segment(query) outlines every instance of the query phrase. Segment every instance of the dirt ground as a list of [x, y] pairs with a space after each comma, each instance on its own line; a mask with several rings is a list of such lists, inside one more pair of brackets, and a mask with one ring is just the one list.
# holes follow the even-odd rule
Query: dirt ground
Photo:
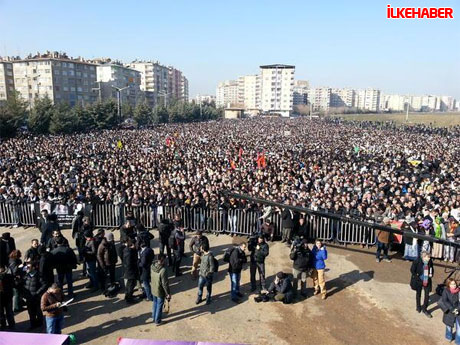
[[[435, 295], [430, 300], [430, 308], [434, 318], [430, 319], [415, 311], [415, 294], [408, 285], [410, 263], [394, 257], [392, 263], [376, 263], [373, 249], [362, 249], [357, 246], [343, 246], [327, 245], [329, 256], [326, 273], [328, 296], [326, 300], [313, 296], [312, 281], [308, 279], [309, 297], [290, 305], [275, 303], [256, 303], [250, 293], [249, 268], [243, 272], [241, 283], [245, 296], [239, 304], [232, 302], [229, 295], [230, 282], [226, 271], [227, 266], [222, 259], [224, 249], [243, 239], [209, 235], [212, 250], [220, 262], [219, 272], [215, 278], [213, 288], [213, 301], [211, 305], [195, 305], [197, 289], [196, 283], [190, 279], [191, 257], [186, 257], [183, 269], [187, 272], [181, 278], [171, 278], [172, 299], [169, 314], [163, 319], [168, 322], [158, 328], [152, 324], [151, 312], [152, 304], [144, 301], [134, 305], [127, 305], [121, 292], [116, 298], [108, 299], [101, 295], [89, 293], [84, 287], [88, 279], [79, 279], [79, 268], [75, 273], [76, 300], [70, 307], [65, 319], [64, 333], [76, 335], [78, 344], [110, 345], [116, 343], [117, 337], [156, 339], [207, 341], [265, 345], [274, 344], [382, 344], [445, 344], [441, 310], [437, 308]], [[292, 264], [288, 257], [289, 249], [280, 242], [270, 243], [270, 254], [267, 260], [266, 269], [269, 283], [278, 271], [291, 272]], [[24, 251], [29, 247], [30, 240], [38, 236], [38, 229], [8, 229], [16, 239], [18, 248]], [[29, 325], [27, 311], [15, 315], [19, 331], [25, 331]], [[445, 278], [444, 262], [435, 265], [435, 284]], [[154, 249], [158, 254], [157, 232], [153, 231], [155, 236]], [[65, 230], [64, 235], [70, 239], [70, 231]], [[116, 275], [122, 275], [119, 268]]]

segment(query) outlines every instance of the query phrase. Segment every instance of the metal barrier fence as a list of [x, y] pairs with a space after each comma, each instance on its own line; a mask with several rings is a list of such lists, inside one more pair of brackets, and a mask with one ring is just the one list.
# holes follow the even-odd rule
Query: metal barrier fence
[[35, 208], [35, 204], [31, 203], [22, 203], [14, 204], [6, 202], [0, 202], [0, 225], [14, 226], [17, 225], [30, 226], [34, 226], [36, 222]]
[[[159, 206], [152, 207], [148, 206], [133, 207], [121, 204], [117, 205], [105, 203], [89, 205], [85, 210], [86, 215], [91, 216], [94, 226], [100, 228], [117, 228], [121, 226], [126, 218], [127, 213], [131, 211], [136, 218], [148, 229], [156, 228], [163, 218], [173, 219], [179, 213], [186, 229], [207, 231], [217, 233], [249, 236], [260, 231], [262, 223], [261, 212], [252, 210], [232, 209], [227, 210], [191, 207]], [[318, 215], [307, 214], [304, 216], [309, 239], [336, 240], [342, 243], [375, 245], [375, 232], [371, 224], [367, 226], [359, 225]], [[0, 205], [0, 225], [12, 226], [14, 225], [35, 226], [39, 213], [38, 203], [26, 203], [14, 204], [3, 202]], [[268, 216], [274, 226], [275, 236], [281, 236], [283, 224], [280, 212], [274, 212]]]

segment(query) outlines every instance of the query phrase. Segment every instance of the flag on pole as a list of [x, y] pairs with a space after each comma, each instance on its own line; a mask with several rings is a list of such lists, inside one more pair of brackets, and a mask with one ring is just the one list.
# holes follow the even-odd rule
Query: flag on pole
[[120, 151], [123, 147], [123, 145], [120, 139], [119, 141], [118, 139], [117, 144], [118, 149], [120, 149]]

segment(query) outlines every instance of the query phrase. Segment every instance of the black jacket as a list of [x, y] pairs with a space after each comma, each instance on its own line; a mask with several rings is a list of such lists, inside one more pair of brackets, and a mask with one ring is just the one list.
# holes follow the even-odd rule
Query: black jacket
[[[263, 242], [259, 244], [257, 243], [252, 244], [247, 248], [250, 250], [251, 254], [250, 256], [251, 262], [264, 263], [265, 259], [269, 254], [269, 247], [267, 243]], [[257, 249], [257, 245], [259, 245], [259, 249]]]
[[155, 237], [147, 230], [137, 231], [137, 242], [140, 246], [141, 243], [145, 243], [150, 249], [151, 245], [151, 240]]
[[[419, 277], [423, 275], [423, 260], [419, 257], [412, 263], [411, 268], [411, 278], [410, 285], [413, 290], [421, 289], [423, 283], [421, 278]], [[434, 272], [433, 263], [431, 259], [428, 263], [428, 269], [429, 275], [433, 276]], [[427, 288], [430, 293], [432, 289], [432, 280], [429, 276], [428, 280], [428, 284]]]
[[96, 240], [93, 238], [89, 239], [91, 240], [87, 240], [84, 249], [84, 257], [87, 262], [97, 261], [97, 249]]
[[137, 250], [134, 248], [125, 247], [123, 251], [123, 263], [124, 275], [124, 279], [138, 279], [139, 275], [138, 264], [138, 257]]
[[247, 260], [245, 253], [239, 248], [241, 247], [237, 247], [233, 248], [230, 254], [229, 265], [228, 271], [231, 273], [240, 273], [243, 267], [243, 266], [245, 262], [246, 264]]
[[311, 269], [311, 250], [308, 248], [301, 247], [299, 248], [293, 248], [290, 254], [290, 259], [293, 260], [293, 268], [300, 271], [307, 271], [310, 267]]
[[8, 266], [9, 262], [9, 255], [12, 251], [16, 249], [14, 238], [10, 237], [9, 234], [5, 236], [5, 234], [4, 233], [0, 239], [0, 266]]
[[272, 282], [268, 290], [270, 292], [277, 294], [279, 293], [284, 294], [292, 293], [293, 287], [290, 279], [289, 276], [285, 276], [285, 278], [281, 279], [278, 284], [275, 284], [275, 281]]
[[58, 247], [57, 241], [59, 240], [57, 239], [62, 237], [63, 238], [63, 242], [65, 246], [69, 246], [69, 242], [68, 241], [65, 237], [61, 235], [62, 236], [56, 237], [58, 238], [53, 237], [52, 237], [48, 240], [47, 245], [46, 247], [50, 249], [51, 251]]
[[45, 252], [40, 256], [39, 267], [39, 271], [42, 278], [47, 287], [54, 283], [54, 275], [53, 270], [54, 266], [53, 257], [50, 252]]
[[153, 262], [154, 258], [154, 254], [153, 250], [149, 247], [145, 247], [147, 248], [142, 248], [140, 251], [139, 267], [140, 273], [140, 280], [143, 281], [150, 281], [151, 279], [151, 266]]
[[443, 318], [443, 323], [450, 327], [454, 327], [455, 321], [458, 317], [452, 312], [456, 309], [460, 309], [459, 297], [459, 293], [452, 294], [446, 286], [441, 297], [442, 307], [444, 313]]
[[26, 261], [29, 259], [32, 261], [39, 261], [40, 255], [38, 249], [39, 248], [35, 248], [31, 247], [26, 252], [24, 257], [24, 261]]
[[174, 225], [167, 219], [162, 219], [160, 224], [159, 225], [158, 229], [159, 231], [161, 245], [162, 244], [169, 246], [169, 238], [174, 228]]
[[70, 272], [77, 267], [77, 260], [76, 256], [74, 252], [70, 247], [61, 245], [51, 251], [52, 256], [55, 267], [58, 273], [63, 273]]
[[39, 297], [46, 291], [47, 287], [39, 272], [35, 271], [33, 275], [30, 272], [26, 274], [24, 282], [24, 294], [26, 299], [30, 299]]
[[282, 212], [281, 216], [282, 220], [282, 227], [285, 228], [294, 228], [294, 222], [293, 215], [289, 209], [284, 209]]
[[133, 241], [136, 237], [136, 233], [134, 227], [126, 227], [123, 225], [120, 230], [120, 240], [121, 242], [125, 242], [129, 239], [133, 239]]
[[13, 298], [14, 278], [12, 274], [10, 274], [7, 270], [1, 273], [0, 274], [0, 283], [2, 287], [2, 291], [0, 291], [0, 301], [3, 297], [10, 300]]

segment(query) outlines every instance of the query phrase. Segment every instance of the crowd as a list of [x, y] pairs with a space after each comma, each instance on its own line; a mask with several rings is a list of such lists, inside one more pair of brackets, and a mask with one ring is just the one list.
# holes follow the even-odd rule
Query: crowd
[[[0, 201], [12, 204], [43, 201], [72, 205], [79, 202], [127, 205], [133, 208], [147, 206], [153, 209], [161, 205], [219, 210], [224, 213], [232, 209], [261, 210], [261, 235], [230, 250], [223, 258], [229, 265], [232, 301], [238, 302], [242, 295], [239, 289], [241, 272], [246, 262], [246, 250], [250, 251], [251, 289], [260, 291], [257, 302], [270, 299], [291, 303], [300, 285], [300, 295], [306, 295], [306, 277], [314, 279], [315, 293], [327, 296], [324, 272], [327, 250], [319, 240], [311, 249], [305, 239], [306, 225], [302, 215], [287, 209], [281, 210], [227, 197], [220, 192], [228, 190], [282, 203], [387, 224], [400, 220], [404, 231], [426, 234], [456, 242], [460, 205], [458, 189], [459, 169], [460, 128], [439, 129], [423, 126], [398, 127], [385, 123], [362, 123], [325, 119], [312, 121], [300, 119], [255, 119], [186, 124], [170, 124], [142, 130], [107, 131], [61, 136], [27, 136], [9, 139], [0, 143]], [[116, 245], [112, 233], [93, 229], [91, 221], [79, 211], [72, 224], [72, 234], [78, 254], [77, 258], [60, 232], [55, 216], [43, 210], [40, 224], [41, 238], [33, 241], [23, 258], [7, 233], [0, 241], [0, 278], [2, 282], [2, 326], [14, 327], [13, 310], [26, 303], [32, 328], [41, 325], [44, 313], [49, 333], [58, 333], [62, 327], [63, 285], [67, 284], [67, 299], [73, 296], [72, 273], [78, 263], [83, 263], [83, 274], [89, 278], [88, 288], [112, 298], [119, 290], [114, 269], [120, 261], [123, 268], [125, 301], [134, 304], [143, 298], [153, 302], [152, 316], [156, 324], [162, 324], [161, 311], [164, 303], [171, 298], [166, 267], [176, 276], [181, 275], [181, 261], [184, 256], [186, 235], [181, 215], [158, 223], [160, 251], [156, 258], [151, 247], [152, 235], [133, 214], [127, 214], [120, 229], [120, 243]], [[212, 303], [212, 282], [219, 265], [206, 236], [199, 232], [190, 241], [190, 251], [193, 255], [191, 272], [198, 285], [197, 304], [202, 303], [205, 286], [207, 291], [206, 304]], [[454, 248], [408, 238], [405, 242], [405, 257], [419, 264], [412, 273], [423, 281], [414, 285], [419, 301], [422, 289], [427, 289], [431, 272], [423, 259], [430, 253], [432, 257], [452, 261], [456, 259]], [[264, 262], [269, 253], [267, 241], [273, 240], [275, 231], [269, 217], [278, 211], [282, 219], [282, 241], [290, 246], [290, 258], [293, 262], [293, 275], [278, 271], [273, 282], [267, 287]], [[391, 240], [387, 232], [377, 232], [377, 262], [383, 250], [385, 260], [389, 261], [388, 251]], [[337, 238], [337, 222], [330, 222], [333, 236]], [[143, 292], [140, 298], [133, 295], [137, 284]], [[236, 219], [227, 218], [231, 229], [236, 226]], [[417, 310], [427, 311], [418, 301]]]
[[[171, 275], [177, 277], [182, 275], [186, 233], [179, 213], [173, 220], [165, 218], [161, 221], [158, 228], [159, 253], [155, 255], [152, 245], [154, 237], [132, 213], [127, 214], [126, 221], [119, 230], [120, 241], [115, 243], [113, 232], [100, 229], [95, 233], [89, 218], [79, 211], [72, 223], [72, 236], [78, 255], [74, 252], [68, 239], [64, 237], [53, 216], [43, 210], [39, 228], [41, 234], [40, 239], [33, 239], [24, 256], [16, 246], [14, 238], [7, 232], [3, 233], [0, 242], [0, 325], [2, 329], [15, 330], [14, 312], [27, 308], [31, 330], [41, 327], [45, 316], [47, 333], [60, 334], [64, 323], [63, 314], [66, 310], [65, 298], [70, 301], [74, 298], [73, 283], [75, 270], [78, 264], [82, 265], [82, 277], [88, 277], [88, 282], [85, 286], [92, 293], [101, 293], [110, 298], [117, 296], [121, 285], [116, 278], [116, 264], [121, 261], [123, 283], [126, 303], [137, 303], [143, 300], [152, 302], [152, 319], [157, 326], [162, 324], [162, 314], [164, 303], [171, 300], [169, 281]], [[263, 232], [249, 237], [249, 244], [244, 242], [225, 251], [223, 260], [228, 263], [228, 271], [230, 279], [230, 299], [237, 304], [243, 295], [240, 291], [241, 273], [247, 261], [247, 250], [249, 251], [251, 292], [259, 292], [256, 302], [272, 300], [291, 304], [297, 294], [299, 279], [301, 283], [300, 296], [307, 297], [306, 281], [308, 277], [312, 278], [316, 294], [322, 293], [322, 299], [326, 298], [324, 273], [327, 251], [320, 240], [316, 241], [311, 250], [302, 233], [296, 233], [290, 249], [290, 258], [293, 262], [292, 275], [278, 271], [273, 282], [267, 287], [266, 280], [265, 260], [269, 253], [268, 237]], [[196, 304], [203, 302], [203, 293], [206, 286], [206, 305], [211, 304], [213, 279], [219, 268], [219, 263], [212, 252], [209, 240], [200, 230], [190, 238], [189, 247], [192, 257], [191, 279], [196, 280], [198, 287]], [[136, 286], [143, 292], [139, 295], [134, 295]]]

